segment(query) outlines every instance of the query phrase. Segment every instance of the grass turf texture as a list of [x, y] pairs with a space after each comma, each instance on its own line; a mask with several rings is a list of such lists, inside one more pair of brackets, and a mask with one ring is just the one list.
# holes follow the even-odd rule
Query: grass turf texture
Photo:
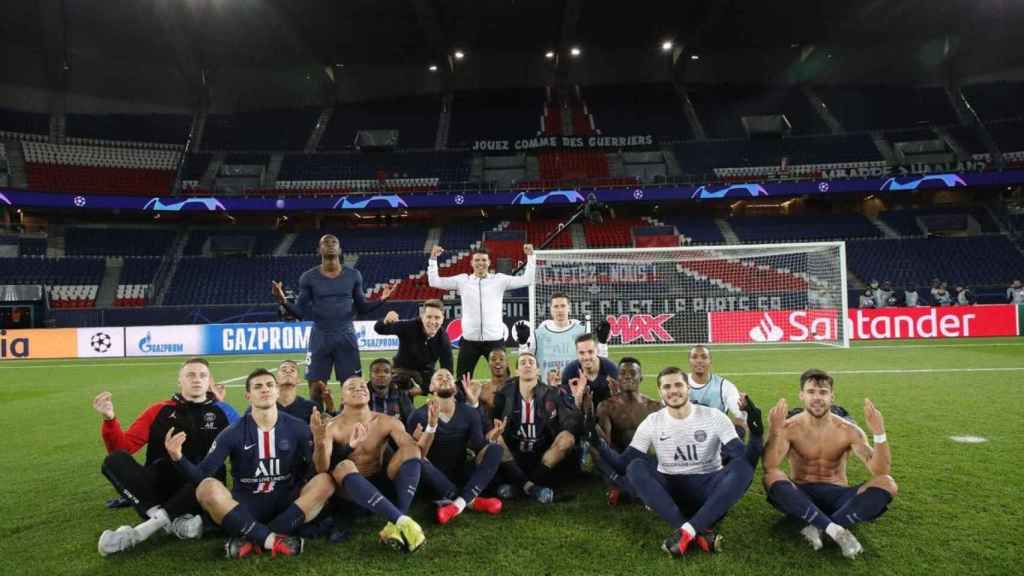
[[[821, 367], [835, 374], [837, 396], [863, 426], [863, 397], [871, 397], [885, 417], [900, 494], [880, 521], [854, 528], [866, 552], [854, 562], [843, 559], [834, 544], [815, 554], [797, 533], [801, 525], [787, 521], [765, 501], [760, 468], [750, 490], [720, 525], [725, 551], [715, 556], [693, 553], [674, 561], [658, 548], [671, 530], [655, 515], [636, 503], [609, 509], [599, 481], [582, 483], [575, 501], [547, 506], [518, 501], [509, 502], [499, 518], [467, 512], [445, 528], [433, 524], [433, 506], [422, 502], [414, 506], [413, 515], [425, 528], [428, 543], [415, 555], [401, 555], [375, 541], [383, 522], [373, 517], [357, 520], [352, 540], [338, 545], [312, 540], [300, 558], [225, 560], [221, 533], [187, 542], [159, 534], [136, 549], [104, 560], [95, 551], [100, 531], [139, 521], [133, 510], [106, 510], [103, 503], [115, 493], [98, 470], [104, 451], [99, 435], [100, 418], [89, 406], [95, 393], [109, 389], [124, 427], [147, 405], [172, 394], [180, 358], [109, 361], [11, 361], [0, 364], [0, 435], [8, 441], [0, 456], [4, 481], [0, 485], [0, 574], [307, 574], [345, 571], [354, 574], [670, 574], [684, 570], [689, 574], [775, 573], [832, 570], [847, 574], [1010, 574], [1022, 559], [1018, 534], [1024, 519], [1018, 463], [1024, 420], [1024, 339], [975, 340], [856, 344], [851, 348], [716, 347], [714, 370], [732, 379], [766, 411], [780, 396], [797, 406], [797, 375], [808, 367]], [[685, 348], [615, 348], [610, 356], [635, 355], [645, 364], [644, 392], [654, 394], [654, 374], [665, 365], [685, 366]], [[223, 381], [242, 376], [257, 367], [273, 368], [281, 356], [211, 357], [213, 375]], [[951, 435], [981, 435], [989, 442], [974, 445], [953, 443]], [[231, 387], [227, 398], [241, 411], [246, 406], [241, 388]], [[851, 458], [850, 481], [859, 482], [867, 476], [862, 464]], [[377, 354], [363, 354], [364, 370]]]

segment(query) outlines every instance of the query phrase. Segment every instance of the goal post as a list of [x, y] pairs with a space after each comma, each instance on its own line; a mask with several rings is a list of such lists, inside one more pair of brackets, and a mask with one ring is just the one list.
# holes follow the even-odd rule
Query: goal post
[[570, 298], [573, 318], [589, 321], [593, 328], [603, 319], [611, 325], [609, 344], [778, 343], [808, 343], [846, 347], [850, 345], [847, 327], [847, 282], [844, 242], [794, 243], [536, 251], [536, 280], [529, 290], [530, 323], [534, 326], [550, 316], [548, 307], [552, 294], [563, 293]]

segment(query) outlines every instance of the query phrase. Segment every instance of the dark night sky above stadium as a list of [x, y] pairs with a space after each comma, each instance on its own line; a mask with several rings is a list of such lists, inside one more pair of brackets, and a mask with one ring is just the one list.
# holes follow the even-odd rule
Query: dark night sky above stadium
[[[63, 26], [63, 37], [71, 54], [106, 55], [117, 61], [131, 56], [155, 62], [174, 57], [181, 50], [192, 50], [207, 66], [286, 66], [311, 62], [382, 65], [387, 66], [442, 56], [457, 46], [479, 55], [491, 52], [537, 53], [571, 44], [625, 48], [653, 47], [667, 37], [705, 53], [742, 47], [780, 47], [809, 43], [848, 46], [923, 43], [949, 34], [963, 44], [1002, 42], [1018, 35], [1024, 7], [1016, 0], [904, 0], [842, 1], [798, 0], [758, 3], [747, 0], [684, 0], [629, 3], [582, 0], [139, 0], [128, 2], [97, 2], [89, 0], [42, 0], [8, 3], [0, 28], [5, 44], [42, 48], [52, 28]], [[61, 25], [49, 22], [54, 16], [62, 18]]]

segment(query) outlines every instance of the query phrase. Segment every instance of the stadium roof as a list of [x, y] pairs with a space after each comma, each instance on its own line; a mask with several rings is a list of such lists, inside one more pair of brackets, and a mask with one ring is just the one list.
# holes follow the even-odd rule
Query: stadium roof
[[[1024, 4], [1008, 0], [942, 0], [849, 1], [793, 0], [772, 3], [743, 0], [679, 0], [630, 3], [583, 0], [134, 0], [130, 2], [98, 2], [87, 0], [43, 0], [7, 3], [0, 28], [7, 55], [1, 83], [60, 86], [62, 77], [80, 68], [140, 76], [143, 70], [174, 71], [196, 83], [201, 75], [231, 69], [278, 69], [309, 76], [327, 68], [405, 73], [439, 63], [442, 76], [454, 68], [450, 56], [457, 48], [467, 52], [466, 66], [511, 70], [515, 65], [541, 67], [546, 50], [565, 55], [571, 46], [582, 46], [584, 60], [591, 54], [650, 54], [654, 63], [662, 41], [672, 39], [681, 52], [705, 56], [738, 51], [749, 55], [729, 62], [748, 62], [751, 68], [764, 67], [751, 54], [816, 47], [854, 51], [876, 49], [933, 65], [953, 52], [974, 57], [968, 67], [982, 73], [1024, 65], [1024, 51], [1004, 49], [1024, 41]], [[496, 83], [482, 78], [466, 83], [474, 88]], [[773, 70], [785, 70], [785, 62], [772, 63]], [[990, 70], [980, 70], [978, 62], [990, 64]]]

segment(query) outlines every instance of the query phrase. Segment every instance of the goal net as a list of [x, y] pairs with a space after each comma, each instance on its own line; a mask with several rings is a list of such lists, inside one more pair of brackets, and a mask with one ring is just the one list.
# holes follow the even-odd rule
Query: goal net
[[565, 293], [572, 303], [572, 317], [589, 322], [593, 329], [604, 318], [611, 324], [610, 344], [723, 343], [812, 343], [845, 347], [850, 344], [846, 324], [847, 301], [844, 242], [816, 242], [810, 243], [536, 251], [537, 277], [529, 292], [531, 325], [550, 317], [549, 305], [552, 294]]

